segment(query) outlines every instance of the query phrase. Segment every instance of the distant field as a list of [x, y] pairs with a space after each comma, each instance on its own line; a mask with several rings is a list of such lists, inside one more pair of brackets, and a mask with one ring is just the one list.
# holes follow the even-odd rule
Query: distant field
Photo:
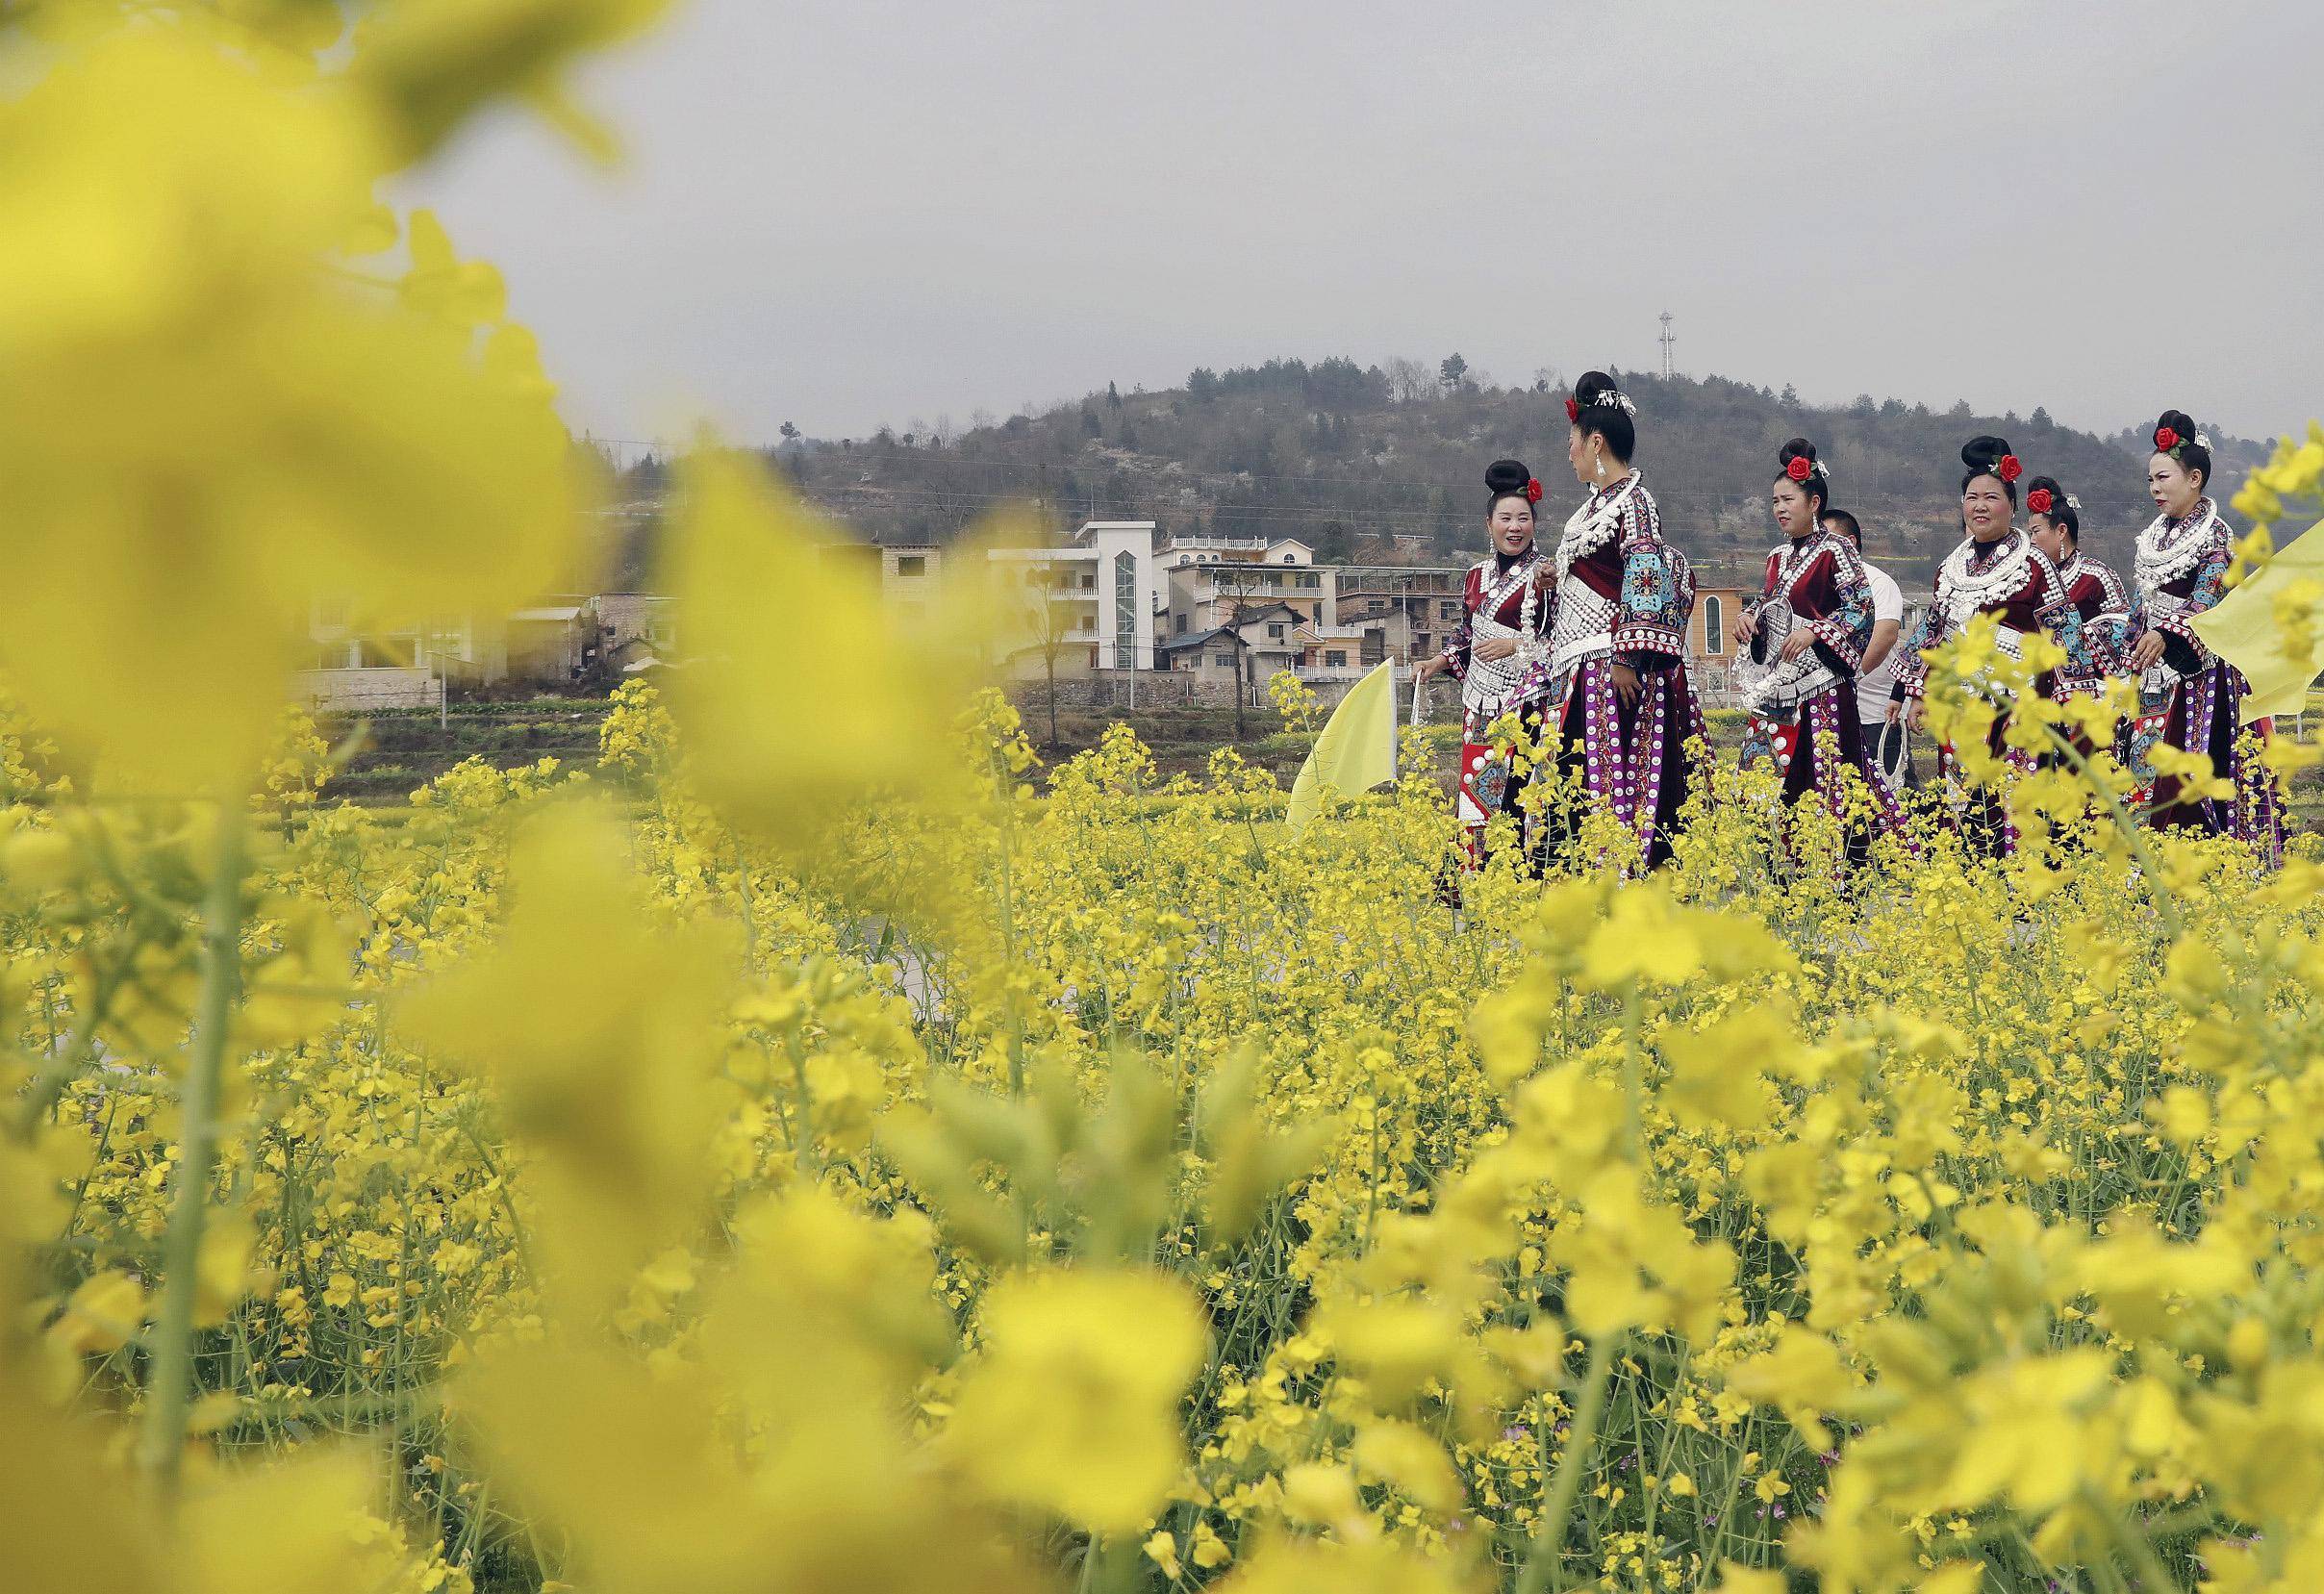
[[[368, 806], [397, 806], [413, 791], [468, 757], [480, 757], [496, 769], [514, 769], [550, 756], [564, 765], [595, 766], [599, 727], [608, 710], [604, 699], [550, 697], [508, 702], [455, 704], [443, 724], [434, 711], [393, 711], [325, 722], [324, 732], [335, 742], [360, 734], [356, 751], [328, 790], [330, 797]], [[1215, 750], [1231, 746], [1288, 787], [1312, 744], [1312, 735], [1289, 731], [1272, 706], [1262, 703], [1245, 709], [1245, 740], [1236, 742], [1232, 707], [1174, 707], [1130, 714], [1059, 710], [1059, 747], [1042, 746], [1048, 723], [1038, 696], [1023, 704], [1028, 732], [1049, 765], [1095, 746], [1107, 723], [1125, 719], [1152, 753], [1161, 776], [1200, 772]], [[2294, 784], [2290, 819], [2297, 829], [2324, 829], [2324, 772], [2303, 772]], [[1441, 712], [1427, 727], [1437, 776], [1450, 794], [1457, 752], [1457, 729]], [[1742, 713], [1727, 709], [1707, 716], [1714, 752], [1730, 758], [1741, 739]], [[2305, 721], [2287, 727], [2308, 741], [2324, 734], [2324, 693], [2311, 693]], [[1915, 755], [1925, 776], [1933, 761], [1933, 750], [1923, 745]]]

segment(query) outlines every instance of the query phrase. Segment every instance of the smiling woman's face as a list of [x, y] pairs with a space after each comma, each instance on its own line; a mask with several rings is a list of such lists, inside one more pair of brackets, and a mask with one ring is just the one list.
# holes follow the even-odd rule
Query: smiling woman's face
[[2007, 534], [2013, 520], [2014, 509], [2002, 481], [1997, 476], [1980, 475], [1970, 481], [1964, 491], [1962, 500], [1963, 519], [1970, 536], [1981, 543], [1994, 541]]
[[1531, 504], [1524, 497], [1509, 494], [1496, 501], [1489, 518], [1488, 526], [1493, 545], [1498, 552], [1512, 557], [1523, 554], [1533, 543], [1535, 519]]

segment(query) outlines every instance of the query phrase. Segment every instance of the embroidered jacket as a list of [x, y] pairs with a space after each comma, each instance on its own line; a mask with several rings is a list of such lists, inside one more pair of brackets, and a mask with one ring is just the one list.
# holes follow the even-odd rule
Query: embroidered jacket
[[[1695, 591], [1691, 568], [1683, 554], [1663, 540], [1657, 505], [1635, 472], [1611, 488], [1593, 489], [1575, 519], [1579, 524], [1611, 507], [1615, 519], [1610, 530], [1574, 557], [1560, 585], [1560, 602], [1567, 602], [1568, 583], [1576, 583], [1591, 596], [1615, 608], [1609, 630], [1611, 655], [1644, 673], [1676, 668], [1684, 657], [1686, 628], [1693, 611]], [[1577, 605], [1586, 600], [1578, 593], [1570, 601]]]
[[2131, 634], [2132, 598], [2128, 587], [2110, 568], [2077, 550], [2058, 567], [2059, 575], [2079, 619], [2079, 645], [2059, 673], [2058, 688], [2065, 694], [2096, 694], [2104, 692], [2108, 678], [2125, 671]]
[[2216, 657], [2190, 627], [2193, 617], [2217, 604], [2226, 594], [2225, 577], [2233, 560], [2233, 533], [2210, 498], [2204, 497], [2188, 516], [2176, 519], [2160, 517], [2139, 535], [2135, 567], [2136, 584], [2130, 629], [2134, 639], [2158, 630], [2165, 637], [2165, 662], [2181, 675], [2191, 675], [2212, 665]]
[[[1461, 619], [1441, 650], [1441, 656], [1455, 678], [1466, 681], [1471, 662], [1475, 621], [1481, 615], [1514, 630], [1523, 624], [1527, 587], [1546, 566], [1536, 547], [1504, 567], [1496, 554], [1471, 567], [1465, 580]], [[1535, 598], [1532, 633], [1537, 638], [1547, 637], [1553, 603], [1548, 594]]]
[[2084, 650], [2078, 614], [2054, 565], [2022, 530], [2014, 530], [1985, 545], [1966, 539], [1939, 568], [1934, 598], [1902, 650], [1892, 698], [1923, 697], [1929, 665], [1924, 655], [1955, 635], [1974, 614], [1995, 613], [2003, 626], [2020, 632], [2048, 629], [2071, 657]]
[[1874, 601], [1862, 560], [1849, 540], [1820, 527], [1809, 536], [1771, 550], [1766, 562], [1761, 596], [1746, 613], [1754, 618], [1766, 601], [1781, 595], [1814, 637], [1818, 652], [1836, 673], [1853, 677], [1858, 670], [1875, 623]]

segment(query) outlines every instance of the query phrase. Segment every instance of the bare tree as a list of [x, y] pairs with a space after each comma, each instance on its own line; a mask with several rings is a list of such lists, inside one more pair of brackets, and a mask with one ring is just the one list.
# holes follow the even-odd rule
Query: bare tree
[[1437, 390], [1436, 378], [1421, 361], [1400, 356], [1389, 359], [1385, 367], [1392, 395], [1399, 403], [1409, 403], [1433, 395]]
[[1069, 602], [1060, 601], [1059, 593], [1068, 573], [1046, 562], [1024, 564], [1004, 560], [996, 562], [997, 578], [1007, 582], [999, 610], [1010, 632], [1004, 643], [1008, 658], [1015, 660], [1036, 653], [1042, 661], [1046, 685], [1048, 751], [1060, 747], [1057, 689], [1061, 665], [1071, 649], [1083, 645], [1087, 639], [1074, 637], [1075, 613]]
[[1246, 739], [1246, 701], [1252, 675], [1250, 642], [1244, 634], [1245, 624], [1277, 602], [1273, 590], [1272, 568], [1260, 563], [1223, 563], [1209, 568], [1215, 589], [1225, 607], [1225, 624], [1232, 645], [1235, 660], [1235, 738], [1239, 744]]

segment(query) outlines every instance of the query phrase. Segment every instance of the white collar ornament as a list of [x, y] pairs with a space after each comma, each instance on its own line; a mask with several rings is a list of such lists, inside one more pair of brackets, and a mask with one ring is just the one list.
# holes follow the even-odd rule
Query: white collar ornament
[[2185, 519], [2174, 520], [2166, 515], [2160, 516], [2138, 534], [2135, 569], [2139, 583], [2152, 586], [2174, 580], [2191, 571], [2211, 548], [2213, 527], [2224, 538], [2227, 529], [2212, 500], [2205, 495]]
[[1969, 561], [1983, 544], [1967, 538], [1947, 557], [1939, 572], [1937, 600], [1958, 622], [2019, 591], [2034, 564], [2034, 550], [2029, 536], [2013, 528], [1992, 566], [1981, 573], [1971, 574]]
[[1623, 507], [1640, 485], [1640, 475], [1634, 468], [1622, 484], [1612, 490], [1595, 489], [1569, 519], [1558, 540], [1555, 569], [1561, 582], [1569, 573], [1574, 563], [1602, 547], [1614, 534], [1620, 524]]

